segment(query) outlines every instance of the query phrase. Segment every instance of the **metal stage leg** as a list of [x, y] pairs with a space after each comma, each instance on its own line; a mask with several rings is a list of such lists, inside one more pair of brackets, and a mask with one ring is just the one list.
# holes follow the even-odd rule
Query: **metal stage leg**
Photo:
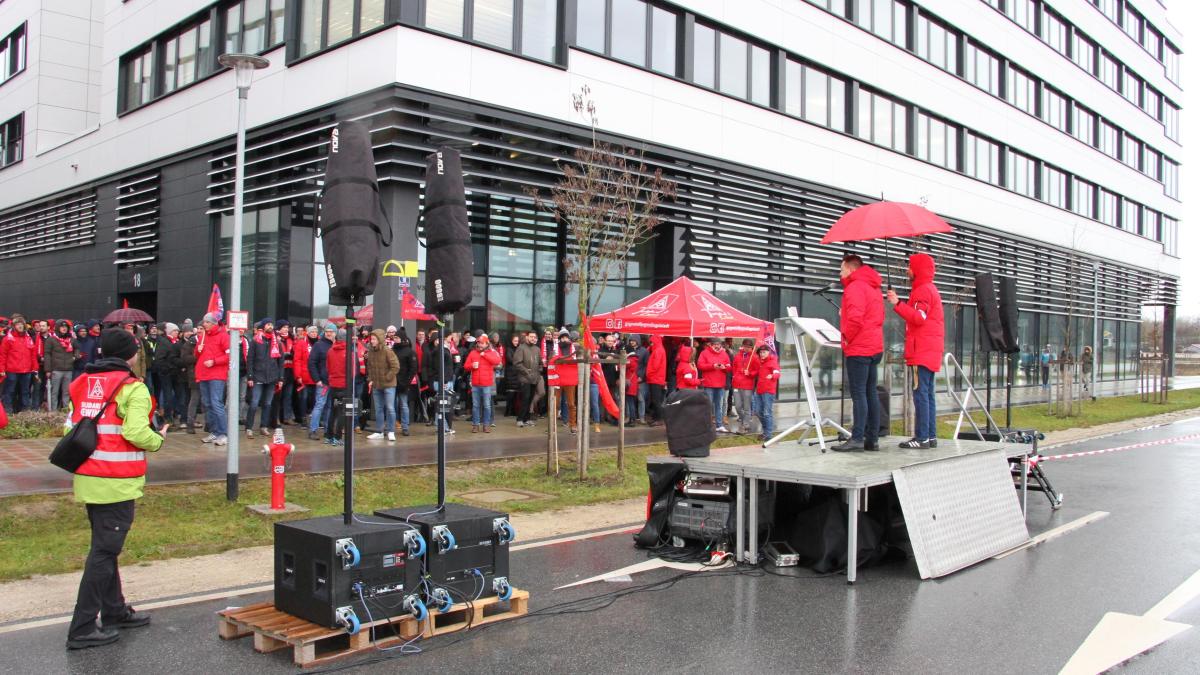
[[1022, 513], [1027, 520], [1027, 506], [1028, 484], [1029, 458], [1029, 454], [1023, 454], [1021, 458], [1022, 479], [1021, 483], [1022, 499]]
[[758, 492], [758, 480], [750, 477], [749, 482], [749, 503], [748, 507], [749, 513], [748, 517], [749, 531], [749, 547], [748, 556], [750, 564], [757, 564], [759, 558], [757, 510]]
[[859, 504], [859, 492], [857, 488], [847, 488], [848, 515], [847, 532], [847, 584], [853, 584], [856, 579], [857, 555], [857, 516]]
[[736, 505], [736, 551], [735, 560], [742, 562], [746, 561], [745, 534], [744, 524], [745, 522], [745, 507], [746, 501], [745, 480], [744, 476], [738, 475], [736, 478], [737, 500]]

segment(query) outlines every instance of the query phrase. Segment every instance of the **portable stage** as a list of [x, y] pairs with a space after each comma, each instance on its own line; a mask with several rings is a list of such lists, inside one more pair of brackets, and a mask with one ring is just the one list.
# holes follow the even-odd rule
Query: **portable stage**
[[[899, 449], [897, 441], [882, 440], [878, 452], [824, 453], [817, 447], [794, 441], [780, 442], [770, 447], [750, 446], [715, 450], [706, 458], [654, 457], [648, 462], [683, 462], [689, 472], [728, 477], [736, 482], [736, 558], [753, 564], [759, 560], [758, 519], [759, 480], [836, 488], [843, 492], [848, 505], [847, 536], [847, 582], [856, 581], [858, 512], [865, 507], [860, 497], [869, 487], [895, 483], [921, 578], [942, 576], [1029, 541], [1029, 536], [1022, 513], [1027, 502], [1027, 462], [1036, 449], [1029, 444], [964, 440], [940, 440], [937, 448], [918, 450]], [[1009, 459], [1020, 462], [1020, 493], [1015, 489]]]

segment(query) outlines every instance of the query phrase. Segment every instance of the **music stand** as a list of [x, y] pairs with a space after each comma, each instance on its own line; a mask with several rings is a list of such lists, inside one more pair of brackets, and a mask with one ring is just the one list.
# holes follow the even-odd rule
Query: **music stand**
[[822, 453], [826, 452], [826, 442], [822, 427], [827, 423], [849, 438], [850, 432], [829, 418], [822, 418], [811, 369], [811, 361], [808, 355], [804, 337], [810, 337], [816, 345], [811, 359], [815, 360], [822, 348], [841, 348], [841, 333], [824, 319], [789, 316], [775, 319], [775, 332], [778, 341], [790, 340], [796, 349], [805, 395], [809, 408], [809, 416], [763, 443], [763, 447], [768, 447], [794, 432], [804, 429], [804, 433], [798, 442], [802, 443], [810, 433], [815, 432]]

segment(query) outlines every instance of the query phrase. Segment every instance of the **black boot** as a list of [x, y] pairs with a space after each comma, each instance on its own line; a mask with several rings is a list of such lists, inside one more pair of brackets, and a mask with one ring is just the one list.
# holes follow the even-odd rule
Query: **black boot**
[[864, 450], [866, 446], [862, 440], [857, 440], [853, 438], [839, 445], [832, 446], [832, 450], [836, 452], [848, 452]]
[[72, 650], [102, 646], [114, 643], [120, 638], [120, 634], [115, 628], [101, 627], [97, 627], [90, 633], [74, 637], [69, 637], [66, 643], [66, 648]]

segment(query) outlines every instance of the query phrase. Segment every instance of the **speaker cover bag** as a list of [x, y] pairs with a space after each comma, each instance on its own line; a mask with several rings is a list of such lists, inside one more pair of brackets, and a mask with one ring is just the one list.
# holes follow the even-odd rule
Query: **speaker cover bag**
[[391, 229], [379, 197], [377, 178], [369, 130], [363, 122], [342, 121], [332, 132], [324, 186], [320, 201], [319, 225], [330, 291], [330, 305], [349, 305], [352, 295], [359, 303], [374, 291], [377, 280], [381, 249], [391, 244]]
[[999, 310], [1004, 346], [1002, 350], [1006, 353], [1016, 353], [1020, 351], [1018, 332], [1018, 309], [1016, 285], [1015, 280], [1011, 277], [999, 277]]
[[983, 330], [980, 335], [980, 344], [985, 352], [998, 351], [1004, 351], [1003, 335], [995, 290], [994, 279], [991, 273], [981, 273], [975, 277], [975, 294], [979, 323]]
[[654, 461], [648, 458], [647, 465], [649, 484], [647, 521], [643, 527], [634, 537], [635, 546], [639, 548], [653, 548], [659, 546], [665, 538], [668, 518], [675, 499], [675, 487], [687, 467], [681, 460]]
[[456, 312], [467, 306], [472, 299], [473, 258], [460, 154], [452, 148], [442, 147], [427, 157], [424, 219], [427, 251], [425, 308], [433, 314], [444, 314]]
[[687, 457], [705, 457], [709, 455], [710, 446], [716, 438], [716, 433], [712, 419], [712, 408], [711, 401], [705, 393], [699, 390], [678, 390], [666, 399], [662, 409], [663, 420], [665, 425], [669, 452], [673, 455]]

